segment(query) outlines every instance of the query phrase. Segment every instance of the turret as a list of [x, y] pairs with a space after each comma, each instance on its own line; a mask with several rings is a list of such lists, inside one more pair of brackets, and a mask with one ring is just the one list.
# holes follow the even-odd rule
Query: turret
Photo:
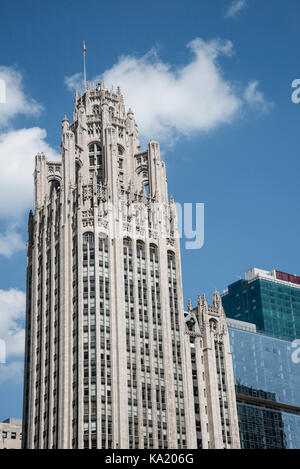
[[62, 121], [62, 133], [64, 133], [68, 131], [69, 129], [69, 121], [67, 116], [65, 115]]

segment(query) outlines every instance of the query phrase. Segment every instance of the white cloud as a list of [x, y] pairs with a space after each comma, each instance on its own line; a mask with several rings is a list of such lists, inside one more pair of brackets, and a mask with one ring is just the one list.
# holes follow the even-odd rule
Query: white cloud
[[[42, 106], [32, 99], [25, 95], [23, 88], [23, 82], [21, 73], [14, 68], [4, 66], [0, 66], [0, 73], [1, 91], [2, 89], [0, 104], [0, 126], [5, 127], [9, 125], [11, 120], [16, 116], [20, 114], [27, 115], [38, 115], [42, 108]], [[2, 92], [4, 88], [5, 92]]]
[[[38, 127], [25, 129], [13, 130], [11, 126], [14, 117], [21, 115], [38, 115], [43, 107], [35, 101], [28, 97], [24, 91], [22, 74], [17, 69], [12, 67], [0, 66], [0, 127], [3, 131], [0, 135], [0, 217], [15, 222], [27, 210], [32, 206], [34, 159], [36, 153], [43, 152], [51, 159], [55, 159], [59, 156], [45, 141], [46, 131]], [[0, 254], [9, 257], [25, 247], [20, 234], [11, 225], [4, 233], [0, 233]]]
[[242, 10], [247, 7], [247, 1], [245, 0], [233, 0], [228, 7], [227, 11], [225, 13], [225, 17], [228, 18], [232, 18], [234, 17]]
[[59, 155], [45, 142], [46, 134], [46, 130], [36, 127], [27, 129], [13, 130], [0, 135], [0, 165], [1, 169], [0, 176], [0, 217], [4, 217], [15, 220], [32, 206], [33, 192], [33, 183], [34, 157], [37, 152], [44, 152], [50, 160], [59, 158]]
[[252, 107], [262, 112], [267, 112], [271, 110], [274, 106], [274, 103], [269, 101], [265, 98], [263, 93], [258, 90], [259, 81], [253, 81], [248, 84], [248, 85], [244, 93], [244, 97], [247, 103]]
[[25, 293], [16, 289], [12, 289], [8, 290], [0, 290], [0, 339], [4, 341], [6, 345], [7, 360], [11, 357], [22, 356], [24, 352], [24, 348], [25, 332], [24, 328], [25, 308]]
[[5, 257], [10, 258], [14, 253], [19, 251], [25, 249], [25, 244], [20, 234], [14, 228], [10, 227], [9, 227], [5, 233], [3, 234], [0, 233], [0, 255], [4, 255]]
[[65, 77], [64, 81], [65, 81], [66, 86], [69, 91], [77, 90], [81, 90], [83, 85], [83, 74], [79, 72], [80, 73], [75, 73], [75, 74], [69, 77]]
[[[197, 37], [187, 45], [192, 55], [191, 60], [185, 65], [175, 68], [159, 59], [154, 49], [141, 58], [130, 56], [121, 56], [116, 64], [110, 69], [104, 72], [102, 76], [96, 77], [91, 81], [96, 82], [103, 78], [107, 88], [118, 85], [122, 87], [127, 106], [131, 106], [135, 113], [136, 120], [139, 125], [141, 135], [148, 138], [158, 138], [165, 141], [179, 135], [188, 135], [194, 132], [211, 130], [222, 124], [231, 122], [237, 114], [242, 104], [232, 84], [224, 78], [219, 63], [220, 56], [231, 56], [233, 52], [232, 42], [228, 41], [215, 40], [207, 42]], [[79, 73], [65, 79], [68, 89], [82, 89], [82, 77]]]
[[23, 368], [24, 366], [23, 361], [18, 360], [12, 362], [8, 364], [0, 364], [0, 385], [4, 383], [10, 382], [14, 384], [21, 384], [23, 381]]

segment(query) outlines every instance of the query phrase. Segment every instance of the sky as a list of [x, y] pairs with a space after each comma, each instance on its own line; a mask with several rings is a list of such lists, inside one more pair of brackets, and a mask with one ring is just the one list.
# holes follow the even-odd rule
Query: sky
[[[59, 158], [60, 148], [61, 120], [66, 113], [71, 120], [75, 88], [82, 84], [82, 41], [87, 45], [87, 80], [93, 82], [103, 78], [107, 88], [120, 86], [124, 96], [126, 107], [133, 107], [143, 146], [151, 139], [160, 141], [162, 154], [167, 166], [169, 191], [179, 203], [203, 203], [205, 208], [204, 245], [200, 250], [188, 250], [182, 239], [182, 267], [185, 305], [190, 297], [195, 304], [199, 292], [210, 298], [215, 287], [221, 292], [253, 266], [269, 270], [274, 269], [300, 275], [299, 258], [299, 141], [300, 105], [291, 101], [293, 81], [300, 78], [300, 64], [297, 53], [300, 5], [298, 0], [166, 0], [90, 1], [86, 3], [75, 0], [0, 0], [0, 348], [5, 341], [7, 364], [0, 364], [0, 419], [22, 416], [22, 398], [27, 222], [28, 212], [32, 206], [34, 155], [43, 151], [49, 159]], [[6, 83], [6, 102], [3, 104], [3, 84]]]

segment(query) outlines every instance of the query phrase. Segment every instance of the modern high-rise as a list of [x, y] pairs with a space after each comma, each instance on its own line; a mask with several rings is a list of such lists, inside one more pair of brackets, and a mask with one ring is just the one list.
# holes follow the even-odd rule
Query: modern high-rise
[[300, 375], [299, 344], [276, 338], [258, 332], [255, 325], [231, 319], [227, 319], [234, 371], [241, 444], [242, 449], [300, 449]]
[[285, 340], [292, 341], [300, 338], [300, 277], [295, 275], [288, 274], [275, 270], [271, 272], [254, 268], [246, 271], [245, 278], [231, 284], [222, 296], [222, 302], [227, 317], [241, 321], [251, 323], [256, 325], [258, 331]]
[[240, 443], [233, 368], [228, 329], [220, 295], [215, 291], [212, 305], [208, 304], [205, 295], [199, 296], [197, 306], [193, 308], [189, 301], [188, 310], [185, 314], [186, 326], [186, 354], [189, 358], [192, 369], [192, 374], [194, 394], [194, 402], [197, 443], [199, 449], [240, 449]]
[[[65, 117], [62, 122], [61, 161], [48, 161], [44, 154], [36, 155], [34, 176], [35, 184], [34, 211], [29, 216], [28, 233], [26, 336], [23, 426], [23, 448], [197, 448], [191, 366], [186, 352], [185, 323], [183, 302], [179, 240], [176, 236], [176, 216], [174, 200], [168, 198], [165, 162], [161, 160], [159, 144], [152, 140], [144, 151], [140, 147], [137, 126], [131, 109], [126, 113], [121, 91], [107, 91], [102, 82], [91, 90], [87, 84], [83, 95], [76, 93], [72, 123]], [[215, 357], [223, 351], [215, 350]]]

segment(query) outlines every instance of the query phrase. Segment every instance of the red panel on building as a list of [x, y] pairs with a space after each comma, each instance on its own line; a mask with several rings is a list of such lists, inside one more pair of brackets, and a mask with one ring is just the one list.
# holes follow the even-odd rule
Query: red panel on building
[[300, 285], [300, 276], [297, 276], [281, 272], [277, 271], [276, 272], [276, 277], [279, 281], [280, 280], [288, 282], [295, 284]]

